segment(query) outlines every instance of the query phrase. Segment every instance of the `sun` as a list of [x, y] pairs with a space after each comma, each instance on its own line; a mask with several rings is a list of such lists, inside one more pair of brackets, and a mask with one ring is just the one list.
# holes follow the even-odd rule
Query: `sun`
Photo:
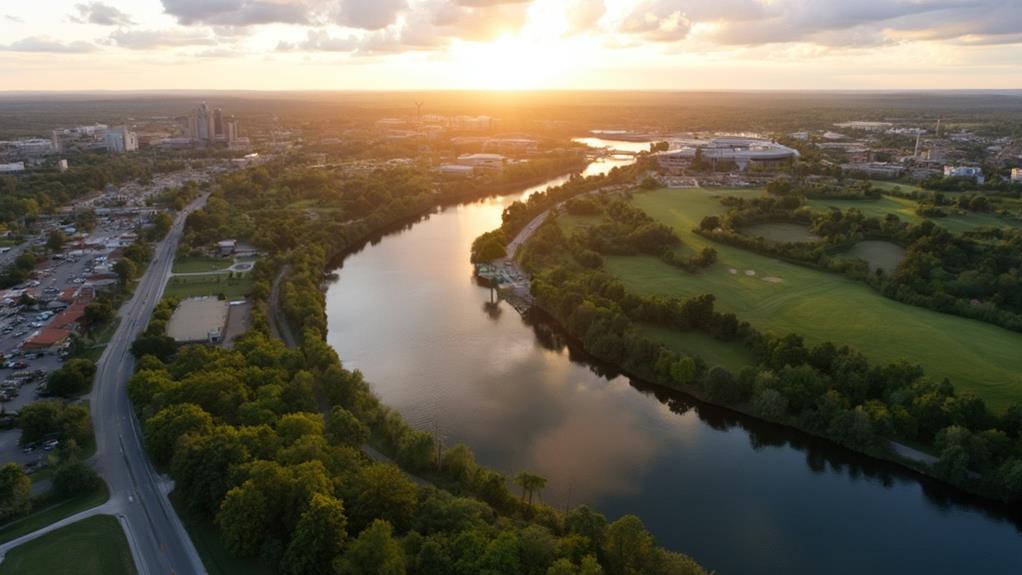
[[463, 42], [452, 47], [454, 73], [458, 75], [457, 83], [464, 88], [490, 90], [531, 90], [549, 88], [559, 80], [558, 75], [565, 57], [565, 49], [552, 43], [535, 43], [518, 36], [503, 36], [487, 43]]

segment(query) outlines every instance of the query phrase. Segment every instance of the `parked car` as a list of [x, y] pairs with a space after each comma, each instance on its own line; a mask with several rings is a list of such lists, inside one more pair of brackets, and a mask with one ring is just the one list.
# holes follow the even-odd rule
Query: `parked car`
[[55, 439], [51, 439], [43, 442], [43, 449], [46, 451], [50, 451], [54, 449], [59, 445], [59, 441]]

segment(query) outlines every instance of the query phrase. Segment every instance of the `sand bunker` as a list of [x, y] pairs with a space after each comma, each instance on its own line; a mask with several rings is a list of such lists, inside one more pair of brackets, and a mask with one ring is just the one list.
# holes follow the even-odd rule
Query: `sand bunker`
[[756, 271], [754, 270], [746, 270], [745, 273], [745, 275], [750, 276], [754, 276], [756, 275]]
[[729, 270], [729, 274], [730, 273], [733, 275], [737, 274], [738, 270], [734, 268], [730, 268]]
[[782, 278], [771, 276], [760, 278], [764, 281], [765, 281], [769, 283], [775, 283], [773, 284], [781, 283], [784, 281]]

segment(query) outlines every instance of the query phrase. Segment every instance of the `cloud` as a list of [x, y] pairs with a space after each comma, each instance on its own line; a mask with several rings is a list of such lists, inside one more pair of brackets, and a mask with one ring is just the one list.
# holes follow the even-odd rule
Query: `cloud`
[[208, 24], [232, 26], [245, 26], [274, 23], [297, 24], [311, 24], [318, 14], [331, 3], [323, 0], [161, 0], [166, 13], [176, 18], [179, 23], [187, 25], [196, 24]]
[[0, 51], [16, 52], [59, 53], [67, 54], [92, 52], [96, 49], [96, 45], [86, 42], [78, 41], [66, 43], [43, 36], [33, 36], [19, 40], [7, 45], [0, 45]]
[[671, 0], [642, 0], [630, 11], [618, 27], [618, 32], [637, 35], [647, 40], [658, 42], [671, 42], [684, 39], [688, 34], [693, 23], [686, 15], [685, 6], [690, 2]]
[[388, 27], [396, 22], [398, 13], [407, 8], [407, 0], [340, 0], [336, 12], [336, 19], [339, 24], [350, 27], [371, 30], [376, 30]]
[[118, 26], [133, 25], [134, 23], [129, 15], [112, 6], [107, 5], [101, 2], [77, 3], [76, 6], [79, 15], [71, 17], [73, 22], [94, 24], [105, 26]]
[[124, 48], [136, 50], [142, 50], [163, 47], [202, 46], [216, 45], [216, 39], [206, 31], [184, 29], [174, 30], [119, 30], [111, 34], [109, 38], [111, 43]]
[[16, 16], [8, 14], [4, 15], [4, 17], [7, 20], [11, 22], [18, 23], [24, 23], [24, 20]]

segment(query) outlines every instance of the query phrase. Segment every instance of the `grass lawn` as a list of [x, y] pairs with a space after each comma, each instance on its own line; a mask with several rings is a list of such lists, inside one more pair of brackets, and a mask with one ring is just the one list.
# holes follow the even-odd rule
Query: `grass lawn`
[[233, 259], [216, 258], [200, 256], [198, 257], [180, 257], [175, 259], [172, 269], [172, 273], [198, 273], [223, 270], [229, 268], [233, 263]]
[[237, 574], [258, 575], [270, 575], [273, 571], [256, 560], [236, 558], [227, 550], [215, 525], [198, 515], [187, 506], [177, 492], [171, 492], [169, 497], [183, 524], [197, 550], [204, 565], [209, 575], [233, 575]]
[[6, 542], [39, 529], [59, 520], [104, 503], [109, 499], [109, 493], [106, 485], [104, 481], [96, 491], [77, 496], [40, 509], [29, 515], [0, 527], [0, 543]]
[[922, 364], [930, 376], [947, 377], [960, 389], [971, 389], [987, 400], [993, 409], [1001, 409], [1022, 396], [1022, 335], [985, 323], [931, 311], [887, 299], [862, 284], [841, 276], [779, 261], [722, 244], [716, 244], [691, 232], [704, 216], [724, 211], [714, 196], [720, 192], [707, 189], [663, 190], [635, 195], [634, 203], [657, 219], [673, 227], [685, 244], [695, 249], [712, 245], [718, 252], [718, 262], [704, 272], [693, 276], [654, 257], [606, 257], [606, 270], [620, 278], [628, 289], [639, 294], [659, 294], [686, 297], [708, 293], [715, 294], [719, 311], [732, 312], [759, 329], [781, 335], [792, 332], [804, 335], [809, 343], [827, 341], [854, 346], [875, 361], [887, 362], [905, 359]]
[[904, 248], [891, 242], [874, 240], [864, 240], [856, 243], [841, 254], [849, 258], [866, 260], [869, 264], [870, 270], [874, 271], [879, 268], [889, 273], [894, 271], [904, 257], [906, 252]]
[[227, 273], [221, 274], [194, 276], [175, 276], [170, 278], [165, 290], [165, 295], [183, 298], [223, 294], [229, 299], [239, 299], [248, 294], [252, 287], [253, 282], [248, 274], [231, 278]]
[[914, 200], [889, 196], [884, 196], [876, 200], [859, 200], [815, 199], [809, 200], [808, 205], [815, 210], [822, 211], [834, 207], [844, 210], [855, 208], [861, 211], [865, 216], [882, 218], [891, 213], [895, 214], [903, 221], [914, 224], [927, 219], [953, 233], [959, 233], [986, 226], [1003, 227], [1022, 227], [1020, 222], [1002, 218], [993, 213], [974, 213], [952, 214], [946, 217], [930, 218], [924, 218], [913, 212], [918, 204]]
[[19, 546], [9, 552], [0, 567], [0, 575], [35, 575], [39, 574], [54, 575], [133, 575], [137, 573], [126, 538], [117, 519], [108, 515], [98, 515], [67, 526]]
[[720, 341], [703, 332], [689, 332], [651, 325], [643, 325], [640, 329], [645, 336], [666, 346], [673, 351], [680, 353], [701, 357], [709, 367], [718, 366], [724, 367], [736, 373], [744, 367], [755, 365], [756, 361], [752, 351], [737, 343]]
[[578, 215], [564, 214], [558, 216], [558, 224], [568, 237], [577, 230], [598, 225], [603, 217], [596, 215]]
[[768, 240], [779, 242], [814, 242], [820, 240], [819, 236], [811, 233], [808, 226], [794, 223], [778, 222], [773, 222], [753, 225], [741, 229], [741, 233], [754, 237], [762, 237]]

